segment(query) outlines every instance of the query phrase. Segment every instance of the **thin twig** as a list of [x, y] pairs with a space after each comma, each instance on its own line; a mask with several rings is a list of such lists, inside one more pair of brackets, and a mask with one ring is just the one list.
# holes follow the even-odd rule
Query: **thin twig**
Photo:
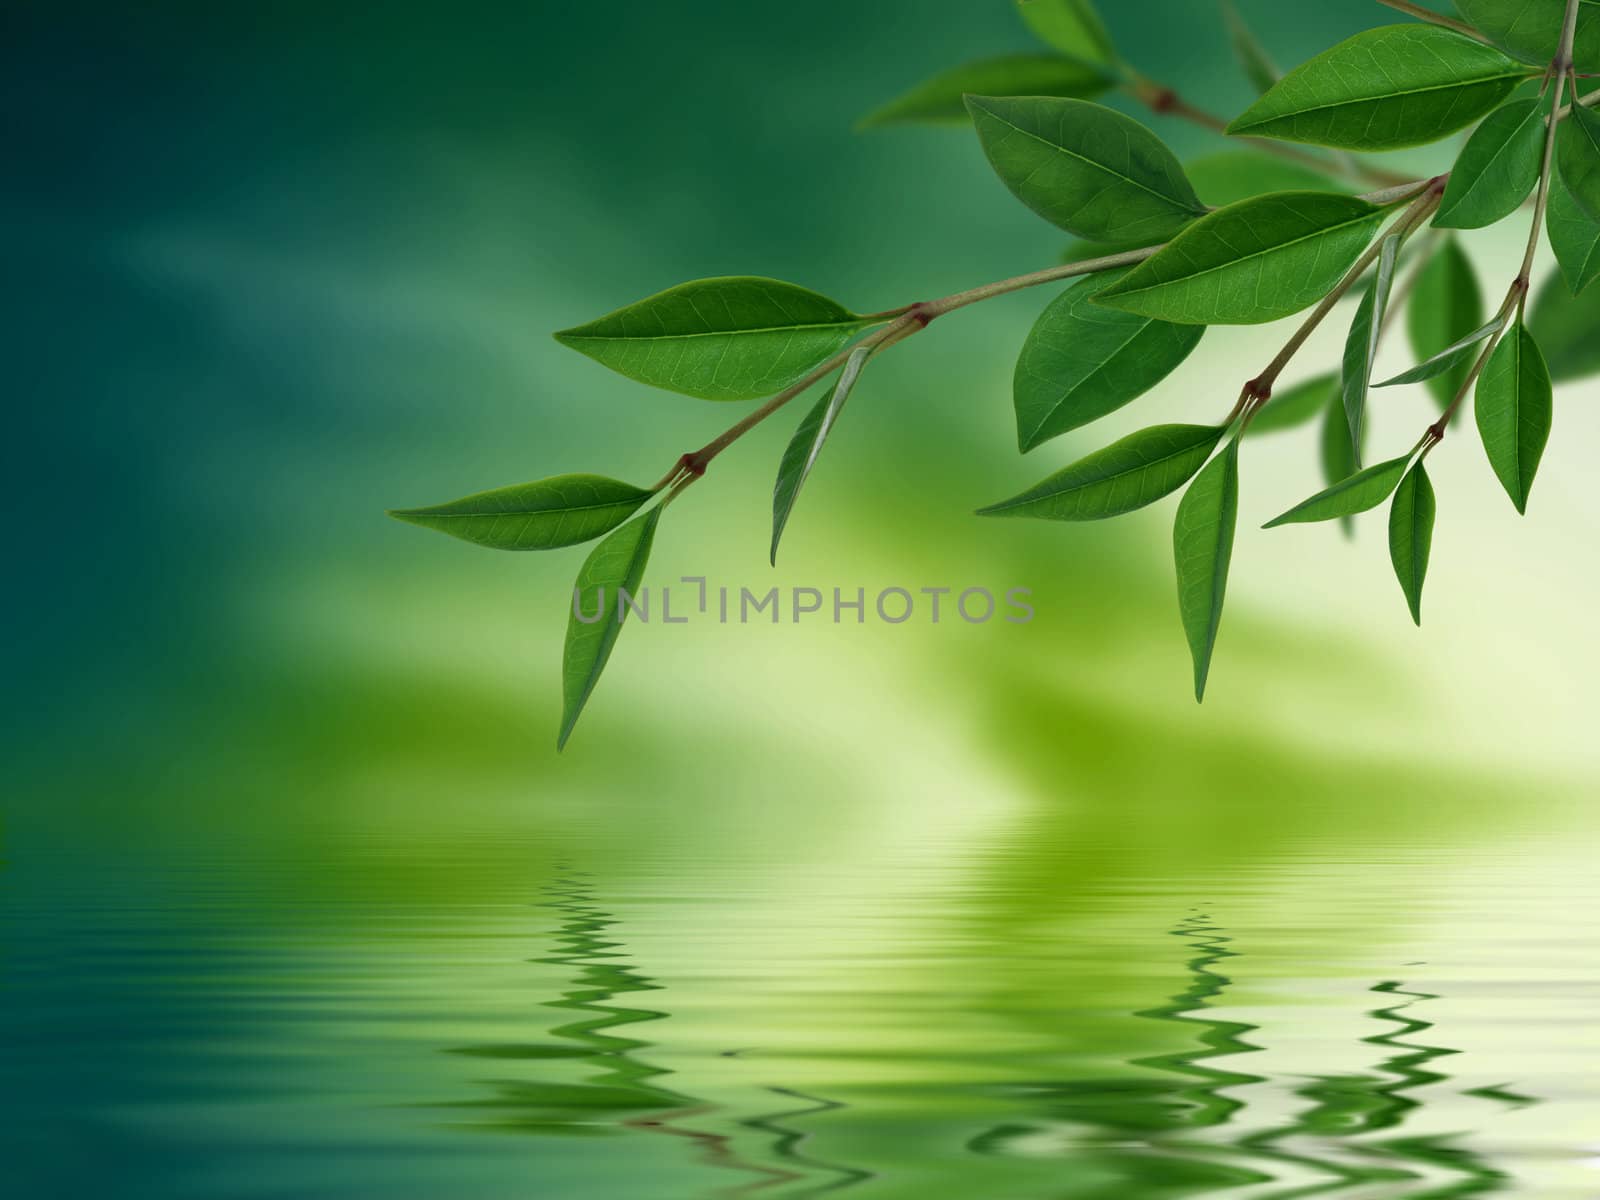
[[[1395, 185], [1405, 181], [1405, 176], [1361, 163], [1348, 155], [1326, 158], [1274, 140], [1250, 137], [1235, 139], [1259, 151], [1326, 173], [1342, 174], [1351, 178], [1388, 185]], [[1190, 104], [1173, 89], [1137, 75], [1133, 75], [1119, 86], [1156, 114], [1173, 116], [1225, 136], [1230, 122], [1214, 114]]]
[[1425, 22], [1447, 28], [1489, 45], [1489, 38], [1467, 23], [1446, 16], [1406, 0], [1376, 0], [1382, 5], [1414, 17]]

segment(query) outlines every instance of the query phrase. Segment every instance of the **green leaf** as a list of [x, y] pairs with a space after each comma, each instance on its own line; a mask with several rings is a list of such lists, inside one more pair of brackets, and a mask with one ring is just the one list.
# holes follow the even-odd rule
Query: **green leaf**
[[847, 360], [834, 386], [829, 388], [802, 420], [783, 454], [774, 490], [773, 507], [773, 530], [769, 560], [775, 565], [779, 543], [801, 488], [805, 482], [872, 352], [872, 347], [863, 347], [853, 352]]
[[631, 516], [654, 493], [620, 481], [591, 474], [569, 474], [535, 482], [488, 490], [433, 507], [393, 510], [387, 514], [401, 521], [431, 529], [489, 548], [520, 551], [553, 549], [584, 543], [610, 531]]
[[[1514, 55], [1532, 64], [1544, 66], [1552, 60], [1557, 50], [1566, 5], [1564, 0], [1457, 0], [1457, 8], [1469, 23]], [[1600, 0], [1581, 0], [1574, 49], [1574, 58], [1579, 71], [1600, 71]]]
[[637, 594], [662, 510], [659, 506], [613, 532], [593, 550], [580, 569], [576, 582], [564, 652], [562, 674], [564, 710], [557, 750], [565, 746], [608, 661], [629, 608], [621, 593]]
[[1170, 322], [1199, 324], [1248, 324], [1266, 322], [1293, 314], [1325, 296], [1360, 256], [1384, 217], [1384, 211], [1356, 197], [1309, 192], [1290, 192], [1241, 201], [1202, 218], [1096, 298], [1102, 303]]
[[1222, 0], [1222, 7], [1236, 59], [1247, 78], [1259, 93], [1268, 92], [1283, 74], [1278, 68], [1242, 17], [1232, 0]]
[[[1421, 271], [1412, 293], [1407, 316], [1408, 336], [1413, 352], [1419, 361], [1426, 361], [1460, 341], [1484, 324], [1487, 318], [1481, 291], [1473, 265], [1453, 236], [1447, 238]], [[1429, 380], [1429, 387], [1441, 409], [1449, 404], [1464, 384], [1471, 365], [1470, 361], [1459, 363], [1454, 369]]]
[[1156, 135], [1133, 119], [1088, 101], [1057, 98], [1016, 98], [969, 96], [967, 102], [986, 155], [1003, 182], [1024, 204], [1051, 222], [1087, 240], [1121, 244], [1147, 245], [1165, 240], [1205, 211], [1177, 160]]
[[1337, 482], [1270, 521], [1262, 528], [1272, 528], [1287, 524], [1318, 522], [1352, 516], [1369, 510], [1386, 501], [1395, 490], [1404, 475], [1411, 456], [1409, 454], [1364, 469]]
[[1494, 319], [1468, 334], [1468, 335], [1412, 369], [1374, 386], [1387, 387], [1429, 381], [1446, 374], [1455, 374], [1462, 366], [1468, 369], [1477, 356], [1479, 346], [1501, 328], [1501, 318], [1497, 315]]
[[1107, 65], [1117, 63], [1118, 56], [1113, 43], [1094, 5], [1087, 0], [1018, 0], [1018, 7], [1023, 19], [1036, 36], [1065, 55], [1090, 63]]
[[1542, 162], [1546, 128], [1542, 106], [1536, 98], [1510, 102], [1489, 115], [1474, 132], [1457, 159], [1433, 225], [1443, 228], [1476, 229], [1494, 224], [1518, 209], [1537, 183]]
[[1468, 125], [1498, 106], [1530, 72], [1497, 50], [1448, 29], [1426, 24], [1384, 26], [1358, 34], [1294, 69], [1228, 127], [1228, 134], [1270, 137], [1354, 150], [1386, 150], [1429, 143]]
[[1553, 275], [1542, 288], [1535, 304], [1530, 323], [1532, 329], [1546, 355], [1546, 361], [1554, 382], [1567, 382], [1600, 373], [1600, 336], [1595, 335], [1600, 326], [1600, 289], [1587, 291], [1581, 298], [1570, 295], [1560, 279]]
[[[1354, 448], [1361, 446], [1371, 374], [1379, 346], [1400, 248], [1404, 239], [1401, 234], [1392, 234], [1384, 239], [1374, 277], [1359, 305], [1348, 334], [1342, 362], [1342, 396]], [[1360, 461], [1359, 451], [1356, 457], [1357, 466]]]
[[1600, 115], [1583, 105], [1574, 105], [1571, 116], [1560, 124], [1557, 132], [1558, 144], [1558, 160], [1561, 179], [1580, 208], [1592, 218], [1600, 220]]
[[1552, 428], [1553, 408], [1551, 377], [1538, 344], [1520, 321], [1513, 325], [1491, 356], [1477, 384], [1475, 406], [1478, 427], [1489, 461], [1520, 514], [1525, 514], [1529, 493]]
[[1344, 183], [1300, 164], [1251, 150], [1233, 150], [1204, 155], [1185, 164], [1185, 171], [1201, 200], [1207, 205], [1220, 207], [1273, 192], [1298, 191], [1329, 191], [1346, 192], [1350, 190]]
[[1204, 326], [1175, 325], [1107, 308], [1092, 301], [1113, 274], [1091, 276], [1079, 281], [1047, 306], [1030, 332], [1017, 362], [1014, 379], [1014, 400], [1020, 448], [1024, 453], [1054, 437], [1090, 423], [1114, 411], [1151, 389], [1181, 364], [1201, 341]]
[[[1322, 421], [1319, 440], [1319, 454], [1323, 477], [1326, 483], [1331, 485], [1347, 479], [1356, 472], [1361, 449], [1353, 441], [1340, 389], [1335, 388]], [[1340, 523], [1346, 536], [1354, 536], [1354, 518], [1344, 517]]]
[[810, 290], [776, 280], [757, 277], [716, 277], [682, 284], [625, 307], [589, 323], [557, 333], [556, 339], [623, 375], [643, 383], [705, 399], [728, 401], [756, 399], [785, 389], [844, 346], [871, 321]]
[[1196, 701], [1203, 699], [1222, 614], [1238, 515], [1238, 441], [1237, 437], [1199, 473], [1179, 504], [1174, 527], [1174, 550], [1180, 613], [1193, 658]]
[[1284, 392], [1274, 395], [1252, 420], [1246, 431], [1250, 436], [1293, 428], [1309, 422], [1328, 408], [1331, 403], [1340, 403], [1340, 375], [1329, 373], [1292, 386]]
[[1061, 470], [1020, 495], [977, 511], [982, 516], [1024, 517], [1064, 521], [1083, 521], [1109, 518], [1140, 509], [1170, 494], [1198, 472], [1224, 433], [1225, 426], [1160, 425], [1139, 431]]
[[1436, 512], [1436, 497], [1420, 459], [1407, 474], [1395, 492], [1390, 514], [1389, 537], [1391, 560], [1416, 625], [1421, 625], [1421, 598], [1430, 555]]
[[1587, 288], [1600, 274], [1600, 222], [1590, 217], [1577, 203], [1558, 176], [1552, 179], [1547, 212], [1547, 231], [1549, 240], [1570, 291], [1575, 295]]
[[1103, 93], [1113, 82], [1103, 70], [1056, 55], [1012, 55], [983, 59], [945, 70], [861, 119], [858, 128], [904, 123], [966, 123], [969, 115], [964, 102], [964, 95], [1090, 97]]

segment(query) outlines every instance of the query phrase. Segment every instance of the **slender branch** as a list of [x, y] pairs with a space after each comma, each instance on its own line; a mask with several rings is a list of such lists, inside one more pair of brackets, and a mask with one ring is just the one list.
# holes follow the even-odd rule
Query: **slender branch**
[[1481, 42], [1488, 44], [1489, 40], [1479, 31], [1470, 25], [1458, 20], [1446, 16], [1406, 0], [1377, 0], [1377, 3], [1414, 17], [1422, 21], [1450, 29]]
[[1005, 294], [1069, 278], [1136, 264], [1150, 257], [1163, 247], [1155, 246], [1064, 264], [955, 293], [937, 300], [912, 304], [877, 315], [893, 318], [889, 323], [829, 358], [790, 387], [783, 390], [698, 451], [683, 456], [658, 488], [678, 478], [685, 470], [696, 476], [703, 474], [711, 461], [746, 433], [840, 366], [857, 350], [865, 346], [874, 347], [874, 354], [924, 329], [933, 319], [964, 307]]
[[1520, 294], [1525, 294], [1526, 289], [1519, 286], [1514, 284], [1500, 312], [1500, 327], [1490, 338], [1449, 405], [1435, 423], [1428, 428], [1427, 435], [1433, 445], [1443, 441], [1448, 427], [1467, 396], [1471, 393], [1477, 381], [1504, 335], [1510, 315]]
[[1557, 136], [1561, 120], [1563, 92], [1572, 68], [1577, 18], [1580, 0], [1567, 0], [1561, 37], [1555, 57], [1550, 64], [1546, 78], [1554, 80], [1552, 115], [1548, 122], [1534, 214], [1527, 246], [1518, 278], [1525, 296], [1539, 243], [1549, 199], [1552, 172], [1555, 160]]
[[[1235, 139], [1265, 153], [1321, 171], [1343, 174], [1349, 177], [1394, 186], [1406, 180], [1405, 176], [1361, 163], [1348, 155], [1340, 155], [1330, 159], [1278, 141], [1251, 137]], [[1226, 135], [1229, 122], [1214, 114], [1190, 104], [1173, 89], [1132, 73], [1120, 87], [1155, 113], [1185, 120], [1215, 133]]]
[[[874, 354], [921, 331], [937, 317], [1006, 294], [1070, 278], [1136, 264], [1154, 255], [1163, 246], [1157, 245], [1056, 266], [971, 288], [936, 300], [914, 303], [873, 315], [888, 323], [825, 360], [794, 384], [777, 394], [696, 452], [683, 455], [655, 489], [671, 486], [680, 491], [686, 474], [696, 478], [704, 474], [710, 463], [733, 443], [839, 367], [858, 349], [872, 346]], [[1377, 205], [1391, 205], [1426, 194], [1431, 206], [1436, 204], [1445, 176], [1372, 192], [1360, 198]], [[1355, 281], [1349, 278], [1325, 303], [1328, 308]], [[1376, 255], [1375, 249], [1358, 266], [1363, 271]]]
[[1241, 400], [1253, 399], [1263, 404], [1270, 399], [1277, 379], [1292, 359], [1335, 306], [1355, 285], [1381, 254], [1384, 241], [1395, 233], [1406, 239], [1431, 216], [1440, 203], [1448, 176], [1440, 176], [1423, 184], [1423, 190], [1388, 235], [1376, 239], [1332, 290], [1328, 293], [1264, 370], [1244, 385]]

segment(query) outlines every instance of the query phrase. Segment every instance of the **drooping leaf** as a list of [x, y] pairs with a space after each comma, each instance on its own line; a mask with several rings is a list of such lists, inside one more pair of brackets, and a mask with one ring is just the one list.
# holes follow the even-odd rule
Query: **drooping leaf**
[[1538, 100], [1530, 98], [1505, 104], [1485, 118], [1464, 147], [1450, 175], [1434, 224], [1442, 228], [1473, 229], [1490, 226], [1517, 210], [1538, 182], [1546, 133], [1543, 109]]
[[1489, 461], [1520, 514], [1525, 514], [1530, 490], [1551, 431], [1553, 412], [1551, 377], [1538, 344], [1520, 321], [1513, 324], [1491, 356], [1477, 384], [1475, 402], [1477, 424]]
[[610, 534], [593, 550], [580, 569], [575, 586], [564, 651], [562, 675], [564, 709], [557, 749], [564, 748], [608, 661], [630, 606], [622, 594], [637, 595], [662, 509], [658, 506]]
[[1354, 150], [1386, 150], [1429, 143], [1466, 126], [1498, 106], [1529, 73], [1527, 68], [1492, 48], [1448, 29], [1428, 24], [1392, 25], [1360, 33], [1291, 71], [1227, 128], [1229, 134], [1277, 138]]
[[1274, 395], [1252, 420], [1247, 429], [1247, 435], [1254, 435], [1293, 428], [1308, 423], [1328, 408], [1330, 404], [1340, 402], [1340, 375], [1328, 373], [1292, 386], [1281, 393]]
[[1282, 73], [1244, 20], [1232, 0], [1222, 0], [1222, 8], [1228, 25], [1235, 56], [1244, 74], [1258, 93], [1265, 93], [1275, 85]]
[[862, 118], [857, 127], [863, 128], [900, 123], [966, 123], [969, 117], [964, 100], [965, 95], [1091, 97], [1102, 94], [1113, 82], [1104, 70], [1057, 55], [1004, 55], [975, 61], [942, 72]]
[[[1335, 387], [1323, 417], [1319, 438], [1319, 460], [1325, 482], [1331, 486], [1347, 479], [1356, 472], [1358, 459], [1365, 447], [1359, 447], [1353, 442], [1340, 388]], [[1343, 531], [1347, 537], [1354, 535], [1354, 517], [1343, 517], [1340, 522]]]
[[1569, 290], [1575, 295], [1587, 288], [1600, 274], [1600, 223], [1582, 210], [1560, 179], [1556, 177], [1551, 180], [1551, 190], [1547, 210], [1547, 234]]
[[[1424, 266], [1413, 290], [1407, 313], [1408, 336], [1413, 352], [1420, 362], [1428, 360], [1469, 335], [1487, 321], [1482, 292], [1472, 263], [1453, 236], [1448, 236]], [[1457, 364], [1453, 370], [1429, 379], [1429, 387], [1441, 409], [1449, 404], [1464, 384], [1472, 363], [1465, 361]]]
[[590, 474], [572, 474], [481, 492], [436, 506], [389, 511], [389, 515], [407, 523], [433, 529], [475, 544], [502, 550], [545, 550], [581, 544], [608, 532], [630, 517], [654, 493], [617, 480]]
[[977, 511], [982, 516], [1023, 517], [1064, 521], [1101, 520], [1134, 511], [1169, 495], [1199, 471], [1225, 432], [1225, 426], [1160, 425], [1134, 433], [1056, 473], [1021, 494]]
[[[1544, 66], [1552, 60], [1557, 51], [1566, 5], [1564, 0], [1457, 0], [1457, 8], [1468, 22], [1515, 56], [1531, 64]], [[1600, 71], [1600, 0], [1581, 0], [1574, 49], [1574, 59], [1580, 71]]]
[[760, 277], [717, 277], [681, 284], [580, 326], [557, 333], [556, 339], [625, 376], [650, 385], [709, 400], [735, 401], [759, 398], [783, 390], [847, 344], [870, 321], [803, 287]]
[[1101, 18], [1090, 0], [1018, 0], [1018, 8], [1026, 24], [1041, 40], [1067, 56], [1094, 64], [1108, 65], [1117, 63], [1118, 55]]
[[1093, 296], [1121, 271], [1083, 278], [1048, 305], [1031, 330], [1019, 356], [1014, 377], [1014, 400], [1020, 448], [1024, 453], [1054, 437], [1097, 420], [1145, 393], [1176, 369], [1196, 347], [1204, 334], [1204, 326], [1176, 325], [1094, 304]]
[[967, 102], [986, 155], [1003, 182], [1022, 202], [1049, 221], [1085, 239], [1116, 244], [1147, 245], [1164, 241], [1205, 211], [1174, 155], [1155, 134], [1133, 119], [1089, 101], [1058, 98], [1015, 98], [970, 96]]
[[1395, 490], [1405, 473], [1411, 456], [1407, 455], [1361, 470], [1307, 499], [1264, 525], [1268, 529], [1288, 524], [1317, 522], [1352, 516], [1369, 510], [1384, 502]]
[[1100, 303], [1179, 324], [1254, 324], [1286, 317], [1316, 302], [1330, 290], [1362, 254], [1385, 212], [1358, 197], [1293, 191], [1242, 201], [1217, 211], [1192, 224], [1155, 255], [1097, 296]]
[[1546, 356], [1547, 364], [1554, 382], [1567, 382], [1600, 373], [1600, 336], [1595, 335], [1600, 326], [1600, 289], [1592, 289], [1577, 297], [1572, 296], [1558, 277], [1551, 276], [1540, 291], [1530, 319], [1530, 326]]
[[1448, 373], [1453, 374], [1464, 366], [1468, 369], [1479, 353], [1482, 343], [1495, 334], [1501, 326], [1501, 319], [1497, 316], [1493, 320], [1473, 331], [1463, 338], [1422, 363], [1401, 374], [1373, 386], [1384, 387], [1417, 383], [1432, 380]]
[[1593, 219], [1600, 219], [1600, 114], [1582, 105], [1574, 105], [1571, 116], [1561, 124], [1557, 132], [1558, 146], [1558, 161], [1561, 179], [1581, 210]]
[[1436, 512], [1435, 493], [1421, 460], [1407, 474], [1395, 492], [1390, 514], [1389, 537], [1391, 560], [1416, 625], [1421, 625], [1421, 598], [1430, 555]]
[[1234, 438], [1196, 477], [1178, 506], [1174, 529], [1174, 550], [1180, 613], [1193, 658], [1196, 701], [1203, 699], [1222, 614], [1238, 515], [1238, 439]]
[[828, 389], [802, 420], [783, 454], [774, 490], [773, 505], [773, 530], [769, 560], [775, 565], [779, 543], [801, 488], [805, 482], [872, 352], [872, 348], [864, 347], [853, 352], [847, 360], [834, 386]]
[[1201, 200], [1207, 205], [1220, 207], [1273, 192], [1304, 191], [1324, 191], [1347, 192], [1351, 190], [1344, 182], [1297, 163], [1251, 150], [1233, 150], [1204, 155], [1185, 164], [1185, 171]]
[[1352, 437], [1352, 446], [1358, 448], [1356, 462], [1359, 467], [1367, 400], [1371, 382], [1371, 374], [1376, 358], [1392, 288], [1395, 268], [1403, 238], [1400, 234], [1392, 234], [1384, 239], [1373, 279], [1362, 298], [1348, 334], [1342, 362], [1342, 397]]

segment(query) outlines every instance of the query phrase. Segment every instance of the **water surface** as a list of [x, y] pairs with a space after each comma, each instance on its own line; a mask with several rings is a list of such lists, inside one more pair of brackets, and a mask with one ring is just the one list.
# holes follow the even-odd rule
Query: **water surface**
[[1124, 1200], [1517, 1196], [1570, 1200], [1600, 1196], [1600, 941], [1593, 924], [1600, 888], [1571, 829], [1443, 847], [1434, 840], [1289, 839], [1269, 852], [1216, 850], [1155, 866], [1121, 839], [1063, 841], [1027, 822], [978, 837], [930, 823], [879, 848], [820, 860], [685, 837], [630, 847], [616, 829], [545, 837], [333, 835], [295, 847], [180, 848], [125, 856], [13, 846], [3, 886], [4, 1151], [27, 1196], [597, 1198], [815, 1197]]

